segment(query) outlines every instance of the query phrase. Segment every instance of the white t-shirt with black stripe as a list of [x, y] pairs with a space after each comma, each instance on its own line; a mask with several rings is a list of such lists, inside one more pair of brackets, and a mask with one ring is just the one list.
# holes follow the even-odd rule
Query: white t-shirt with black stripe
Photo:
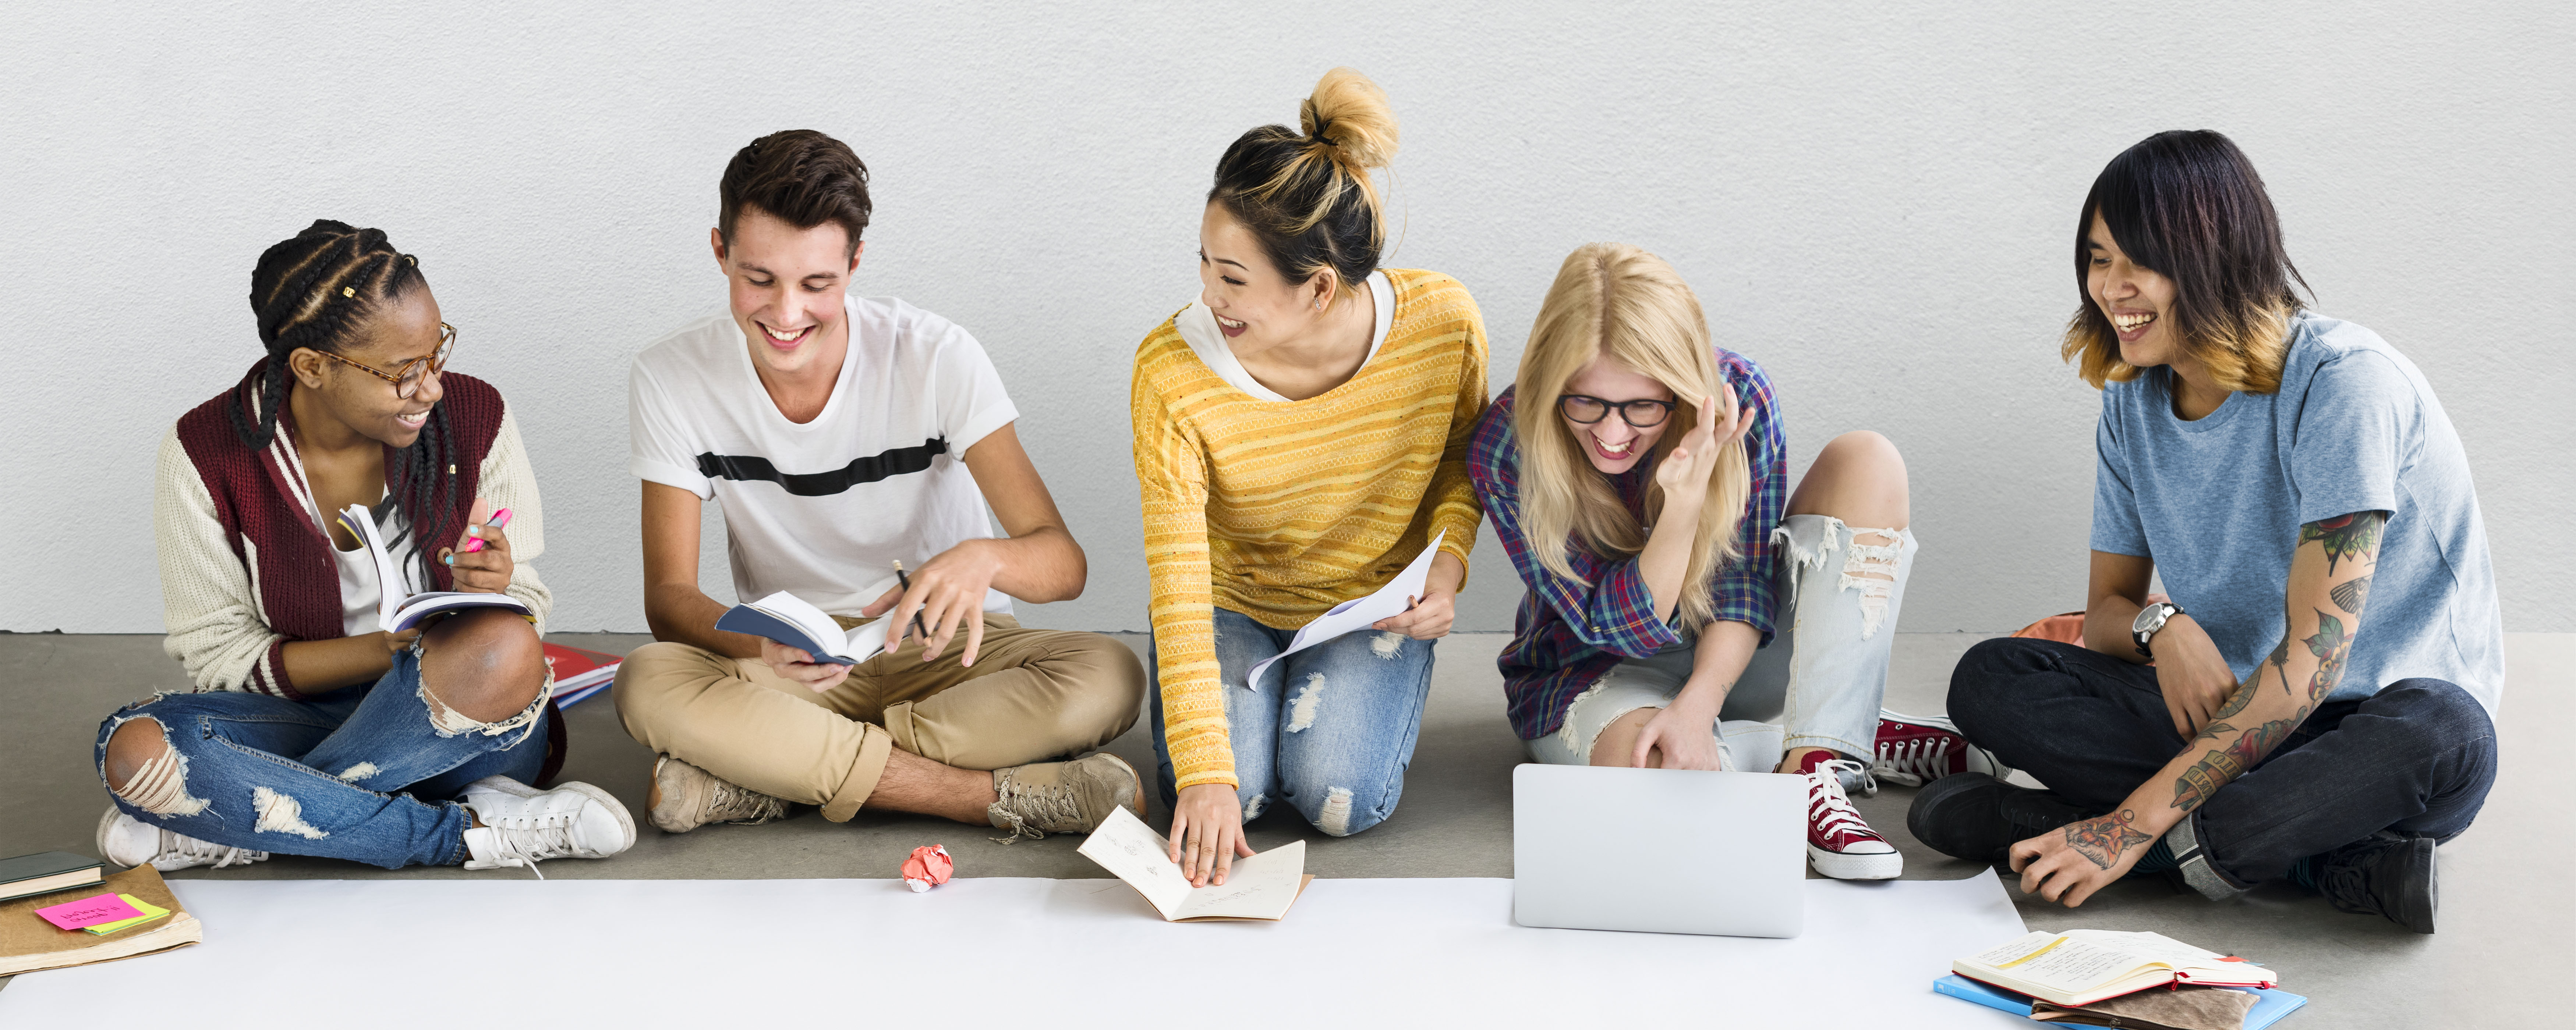
[[[734, 588], [743, 601], [784, 589], [832, 614], [851, 615], [895, 584], [892, 561], [911, 569], [966, 539], [996, 537], [985, 502], [961, 455], [987, 435], [1018, 416], [981, 344], [954, 323], [894, 298], [847, 298], [850, 344], [831, 397], [818, 417], [800, 426], [785, 419], [758, 380], [743, 332], [728, 315], [710, 317], [664, 337], [634, 358], [630, 374], [631, 473], [720, 502], [726, 523]], [[991, 590], [984, 610], [1010, 612], [1009, 598]]]

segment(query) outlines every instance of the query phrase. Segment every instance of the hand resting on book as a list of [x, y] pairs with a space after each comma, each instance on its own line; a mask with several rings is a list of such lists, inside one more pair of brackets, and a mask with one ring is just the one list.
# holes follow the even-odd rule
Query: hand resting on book
[[761, 660], [781, 677], [800, 684], [817, 693], [826, 692], [843, 683], [854, 666], [828, 662], [816, 662], [811, 652], [761, 637]]

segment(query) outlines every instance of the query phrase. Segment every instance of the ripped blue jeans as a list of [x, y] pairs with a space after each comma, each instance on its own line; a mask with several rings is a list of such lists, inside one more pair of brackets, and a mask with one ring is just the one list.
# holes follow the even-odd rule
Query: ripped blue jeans
[[[1410, 639], [1399, 634], [1361, 629], [1299, 652], [1265, 669], [1258, 691], [1245, 687], [1245, 676], [1253, 666], [1285, 650], [1295, 631], [1273, 629], [1241, 613], [1215, 607], [1213, 622], [1238, 793], [1248, 823], [1274, 803], [1288, 804], [1317, 829], [1331, 836], [1354, 835], [1388, 818], [1397, 806], [1427, 700], [1435, 641]], [[1157, 656], [1149, 651], [1145, 665], [1154, 683], [1148, 693], [1160, 792], [1168, 808], [1176, 799], [1176, 775], [1166, 740]]]
[[111, 793], [120, 809], [141, 821], [187, 836], [249, 850], [347, 859], [387, 868], [462, 863], [468, 815], [454, 799], [473, 781], [497, 775], [529, 783], [539, 776], [547, 754], [546, 693], [510, 720], [474, 723], [422, 691], [418, 650], [396, 654], [390, 671], [373, 684], [345, 688], [304, 701], [231, 691], [161, 694], [127, 706], [101, 724], [93, 757], [104, 782], [107, 745], [117, 728], [139, 717], [158, 721], [169, 749]]

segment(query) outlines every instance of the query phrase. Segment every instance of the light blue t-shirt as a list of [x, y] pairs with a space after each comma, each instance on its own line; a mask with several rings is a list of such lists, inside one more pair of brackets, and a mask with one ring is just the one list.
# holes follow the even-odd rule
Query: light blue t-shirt
[[2401, 679], [2424, 677], [2454, 682], [2495, 714], [2505, 676], [2501, 624], [2488, 545], [2464, 451], [2453, 426], [2417, 367], [2367, 328], [2303, 311], [2294, 321], [2280, 389], [2272, 395], [2233, 393], [2216, 411], [2194, 422], [2174, 415], [2170, 368], [2161, 366], [2103, 391], [2091, 549], [2153, 558], [2167, 593], [2205, 629], [2241, 681], [2282, 637], [2286, 581], [2301, 525], [2359, 511], [2390, 511], [2357, 636], [2332, 700], [2357, 700]]

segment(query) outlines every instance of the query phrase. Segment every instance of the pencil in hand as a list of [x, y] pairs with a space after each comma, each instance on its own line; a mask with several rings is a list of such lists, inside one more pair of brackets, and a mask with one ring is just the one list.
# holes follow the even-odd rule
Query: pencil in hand
[[[926, 650], [928, 643], [928, 634], [919, 615], [919, 610], [917, 607], [912, 614], [911, 626], [916, 636]], [[901, 563], [898, 559], [892, 563], [898, 576], [899, 584], [907, 593], [910, 588], [909, 579]]]

